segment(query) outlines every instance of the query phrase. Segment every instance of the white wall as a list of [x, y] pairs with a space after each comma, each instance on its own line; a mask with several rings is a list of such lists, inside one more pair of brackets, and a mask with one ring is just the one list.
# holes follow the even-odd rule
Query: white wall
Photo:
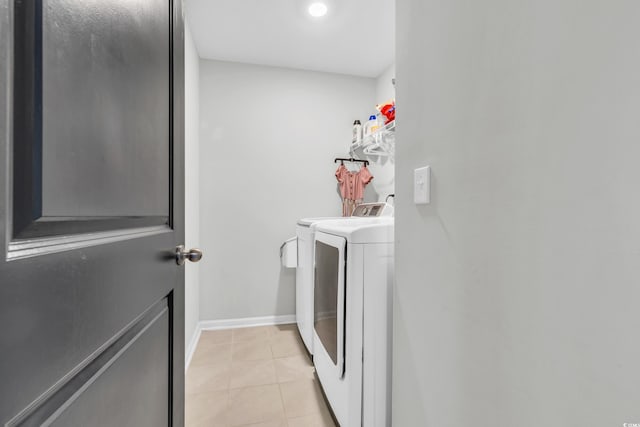
[[392, 99], [395, 99], [396, 94], [394, 85], [393, 85], [392, 81], [395, 77], [396, 73], [396, 67], [394, 63], [385, 70], [376, 80], [376, 103], [380, 104]]
[[334, 157], [347, 155], [350, 141], [353, 119], [364, 117], [374, 105], [375, 80], [348, 76], [206, 60], [200, 60], [200, 103], [201, 232], [201, 243], [207, 258], [201, 262], [201, 294], [200, 317], [204, 320], [213, 320], [295, 314], [295, 270], [280, 268], [279, 247], [282, 242], [295, 234], [296, 220], [303, 217], [340, 215], [341, 204], [336, 184]]
[[[398, 0], [397, 98], [399, 107], [397, 153], [395, 342], [394, 349], [393, 426], [461, 427], [619, 426], [640, 421], [639, 369], [640, 233], [640, 54], [640, 3], [633, 1], [588, 2], [545, 0], [535, 2]], [[429, 164], [433, 167], [433, 204], [419, 207], [412, 204], [412, 169]]]
[[[199, 195], [199, 58], [187, 21], [185, 22], [185, 164], [185, 243], [187, 248], [198, 247], [200, 242]], [[185, 341], [186, 352], [190, 350], [189, 346], [194, 336], [199, 318], [199, 264], [191, 263], [186, 263], [185, 268]]]

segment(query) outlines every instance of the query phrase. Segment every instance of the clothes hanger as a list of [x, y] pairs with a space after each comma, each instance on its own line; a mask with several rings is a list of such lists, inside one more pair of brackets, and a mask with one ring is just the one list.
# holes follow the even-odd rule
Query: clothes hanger
[[338, 163], [336, 162], [340, 161], [341, 165], [344, 165], [344, 161], [350, 162], [353, 163], [360, 163], [365, 165], [366, 166], [370, 165], [368, 160], [362, 160], [351, 157], [352, 158], [336, 158], [335, 157], [334, 162]]

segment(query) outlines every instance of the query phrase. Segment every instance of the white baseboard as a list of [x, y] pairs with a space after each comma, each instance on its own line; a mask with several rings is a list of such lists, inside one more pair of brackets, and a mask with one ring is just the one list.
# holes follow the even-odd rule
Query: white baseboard
[[188, 368], [200, 338], [201, 334], [201, 328], [197, 324], [194, 332], [186, 350], [185, 363], [185, 373]]
[[270, 316], [247, 318], [200, 321], [199, 321], [192, 338], [187, 348], [185, 360], [185, 370], [188, 368], [203, 330], [220, 330], [238, 328], [287, 324], [296, 323], [296, 315], [281, 315], [279, 316]]
[[220, 330], [224, 329], [248, 327], [264, 326], [295, 323], [296, 319], [295, 315], [284, 315], [280, 316], [269, 316], [248, 318], [202, 321], [199, 322], [198, 326], [200, 330]]

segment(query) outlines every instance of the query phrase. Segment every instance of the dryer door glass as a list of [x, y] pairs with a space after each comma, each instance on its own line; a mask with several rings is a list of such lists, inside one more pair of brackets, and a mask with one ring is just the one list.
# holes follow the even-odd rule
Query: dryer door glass
[[344, 266], [344, 262], [340, 262], [343, 255], [344, 244], [338, 247], [316, 240], [315, 253], [314, 304], [314, 329], [324, 348], [335, 365], [340, 366], [343, 359], [339, 353], [343, 348], [343, 343], [339, 341], [344, 338], [344, 333], [340, 330], [343, 326], [344, 316], [344, 289], [340, 289], [344, 283], [344, 270], [340, 271]]

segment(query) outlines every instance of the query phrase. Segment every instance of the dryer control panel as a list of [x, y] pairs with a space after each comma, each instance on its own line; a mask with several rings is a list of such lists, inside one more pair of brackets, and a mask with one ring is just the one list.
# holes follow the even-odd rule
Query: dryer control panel
[[366, 204], [361, 204], [356, 207], [352, 215], [354, 217], [393, 217], [393, 213], [394, 209], [390, 204], [384, 203], [364, 203]]

